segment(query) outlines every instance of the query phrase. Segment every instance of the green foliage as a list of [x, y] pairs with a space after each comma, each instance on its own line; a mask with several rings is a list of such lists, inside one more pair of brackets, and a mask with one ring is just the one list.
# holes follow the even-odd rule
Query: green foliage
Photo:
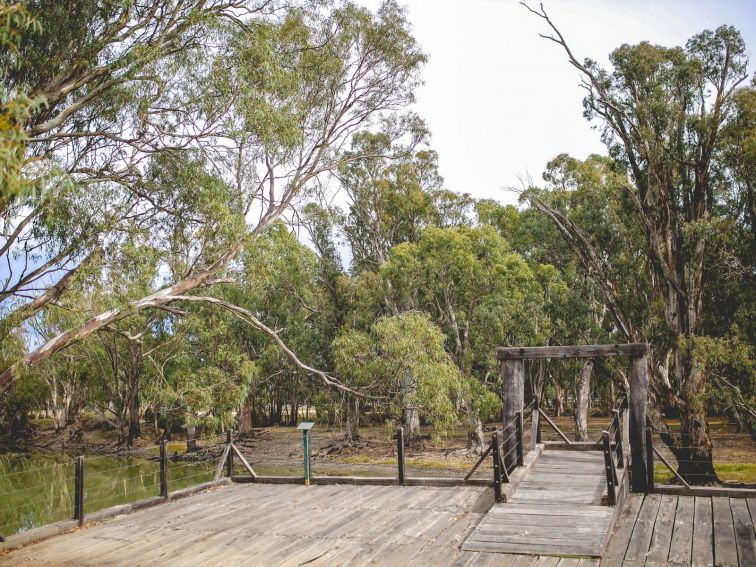
[[366, 389], [373, 394], [387, 397], [390, 406], [395, 414], [404, 407], [417, 407], [421, 415], [442, 431], [454, 425], [458, 418], [454, 402], [460, 395], [462, 387], [461, 376], [444, 348], [444, 335], [425, 314], [417, 312], [406, 312], [393, 317], [382, 317], [366, 332], [352, 330], [339, 335], [331, 345], [337, 373], [350, 387]]

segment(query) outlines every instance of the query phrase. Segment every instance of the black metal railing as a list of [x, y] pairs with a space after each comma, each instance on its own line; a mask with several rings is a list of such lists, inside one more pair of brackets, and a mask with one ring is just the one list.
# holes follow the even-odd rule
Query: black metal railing
[[480, 459], [475, 468], [478, 466], [488, 452], [492, 452], [495, 502], [501, 502], [502, 496], [502, 485], [510, 483], [511, 476], [515, 469], [524, 465], [524, 457], [526, 453], [524, 436], [525, 422], [533, 417], [537, 402], [534, 400], [521, 411], [516, 412], [514, 419], [504, 425], [503, 431], [495, 430], [492, 434], [492, 439], [489, 448]]
[[601, 443], [604, 455], [606, 478], [607, 476], [607, 491], [608, 503], [611, 507], [617, 503], [617, 490], [620, 484], [621, 479], [616, 470], [625, 468], [625, 460], [622, 436], [622, 420], [624, 412], [627, 411], [627, 401], [626, 397], [618, 409], [612, 410], [612, 420], [608, 427], [602, 432]]
[[[14, 534], [25, 522], [35, 527], [69, 518], [82, 525], [87, 515], [117, 505], [126, 504], [157, 496], [167, 500], [169, 496], [169, 477], [173, 477], [172, 486], [187, 487], [207, 481], [211, 473], [207, 466], [217, 458], [218, 433], [203, 438], [191, 439], [193, 449], [199, 453], [210, 451], [208, 455], [186, 460], [169, 457], [167, 441], [163, 440], [156, 445], [137, 448], [112, 454], [84, 455], [50, 465], [32, 468], [39, 476], [39, 485], [18, 487], [13, 477], [26, 474], [26, 469], [0, 474], [0, 494], [9, 504], [0, 510], [1, 542], [5, 536]], [[228, 432], [224, 449], [215, 471], [214, 480], [219, 480], [224, 464], [229, 471], [233, 468], [232, 456], [234, 452], [254, 476], [252, 469], [232, 442], [231, 432]], [[28, 498], [29, 490], [44, 492], [37, 498]], [[108, 491], [107, 487], [110, 482], [118, 483], [118, 491]], [[129, 459], [111, 466], [110, 459]], [[119, 472], [126, 475], [121, 481], [114, 480]], [[101, 495], [90, 496], [96, 487]]]

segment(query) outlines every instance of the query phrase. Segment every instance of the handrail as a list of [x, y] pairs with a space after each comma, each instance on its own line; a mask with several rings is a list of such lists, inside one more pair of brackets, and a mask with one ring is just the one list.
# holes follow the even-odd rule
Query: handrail
[[616, 487], [618, 483], [615, 465], [610, 446], [610, 437], [608, 431], [603, 431], [602, 435], [604, 459], [605, 463], [605, 469], [607, 480], [608, 505], [612, 506], [616, 504]]
[[620, 404], [620, 409], [616, 409], [612, 410], [612, 419], [609, 425], [602, 433], [600, 441], [604, 455], [605, 467], [607, 482], [608, 505], [612, 506], [617, 503], [617, 489], [620, 477], [618, 478], [617, 469], [623, 469], [625, 465], [624, 451], [622, 439], [622, 413], [627, 411], [627, 406], [624, 402]]
[[[514, 432], [510, 433], [506, 439], [499, 441], [499, 430], [493, 431], [491, 444], [489, 448], [492, 452], [493, 464], [495, 502], [501, 502], [502, 483], [510, 483], [510, 474], [519, 466], [524, 466], [524, 456], [525, 452], [524, 441], [524, 410], [515, 412], [515, 418], [505, 425], [502, 434], [514, 425]], [[465, 479], [475, 471], [489, 450], [485, 452]], [[504, 452], [504, 448], [513, 437], [515, 442]], [[515, 457], [508, 466], [507, 462], [514, 453]], [[533, 409], [528, 417], [532, 418]], [[525, 407], [530, 408], [534, 402]]]

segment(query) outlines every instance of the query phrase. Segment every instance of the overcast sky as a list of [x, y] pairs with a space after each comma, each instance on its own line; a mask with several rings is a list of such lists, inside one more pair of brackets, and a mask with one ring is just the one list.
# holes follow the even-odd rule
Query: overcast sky
[[[539, 182], [546, 162], [563, 151], [579, 158], [604, 150], [597, 133], [582, 116], [582, 91], [578, 86], [579, 76], [558, 45], [537, 36], [548, 31], [546, 23], [512, 0], [400, 0], [407, 7], [414, 34], [430, 58], [423, 74], [425, 85], [418, 91], [416, 109], [428, 123], [433, 134], [432, 147], [439, 153], [441, 172], [449, 189], [513, 203], [516, 198], [502, 188], [519, 185], [519, 178], [528, 175]], [[550, 0], [543, 4], [580, 61], [587, 56], [607, 64], [609, 52], [623, 43], [637, 43], [643, 40], [666, 46], [684, 45], [689, 37], [705, 29], [713, 29], [722, 24], [733, 24], [740, 30], [751, 53], [756, 49], [756, 1], [608, 0]], [[374, 9], [380, 4], [378, 0], [362, 0], [362, 4]]]

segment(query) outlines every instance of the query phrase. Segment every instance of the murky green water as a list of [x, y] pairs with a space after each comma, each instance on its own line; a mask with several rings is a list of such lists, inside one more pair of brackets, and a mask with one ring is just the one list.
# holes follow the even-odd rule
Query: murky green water
[[[18, 454], [0, 455], [0, 535], [6, 536], [57, 521], [73, 518], [75, 461], [66, 455], [56, 458]], [[113, 506], [159, 495], [159, 463], [147, 453], [129, 457], [95, 456], [86, 457], [84, 471], [84, 506], [85, 514]], [[195, 463], [180, 461], [169, 461], [169, 492], [188, 487], [213, 479], [215, 461]]]

